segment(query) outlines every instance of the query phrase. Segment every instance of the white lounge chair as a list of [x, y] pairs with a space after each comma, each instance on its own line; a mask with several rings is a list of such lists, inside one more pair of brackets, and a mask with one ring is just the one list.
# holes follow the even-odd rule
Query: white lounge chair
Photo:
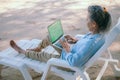
[[[53, 74], [61, 77], [65, 80], [78, 80], [75, 78], [78, 78], [80, 75], [81, 79], [77, 79], [79, 80], [90, 80], [90, 78], [87, 72], [85, 71], [94, 64], [92, 63], [96, 63], [94, 62], [99, 59], [100, 60], [106, 61], [105, 62], [101, 70], [96, 79], [97, 80], [101, 80], [101, 78], [103, 75], [103, 74], [105, 71], [108, 65], [108, 63], [117, 63], [112, 65], [114, 66], [113, 67], [115, 71], [116, 70], [120, 71], [120, 70], [117, 66], [118, 60], [113, 59], [111, 55], [109, 50], [107, 49], [112, 43], [118, 35], [119, 33], [120, 35], [120, 17], [118, 22], [111, 30], [106, 36], [105, 44], [100, 48], [97, 52], [84, 66], [80, 68], [76, 67], [71, 67], [66, 61], [58, 59], [52, 58], [54, 59], [50, 59], [47, 63], [47, 66], [46, 71], [44, 71], [43, 75], [41, 80], [46, 80], [47, 76], [49, 73], [49, 72], [53, 73]], [[100, 58], [100, 57], [105, 50], [107, 50], [109, 55], [109, 58]], [[74, 72], [68, 72], [63, 70], [57, 67], [68, 68], [76, 72], [72, 73]], [[119, 75], [120, 77], [120, 74]]]
[[[57, 75], [61, 75], [62, 78], [65, 74], [65, 76], [67, 79], [68, 80], [68, 78], [72, 80], [73, 80], [79, 75], [84, 79], [89, 80], [89, 77], [86, 72], [86, 68], [87, 70], [95, 61], [101, 54], [98, 53], [100, 53], [104, 51], [105, 50], [104, 47], [107, 48], [112, 42], [117, 35], [115, 35], [119, 33], [116, 31], [119, 31], [120, 27], [117, 27], [118, 26], [120, 25], [119, 23], [118, 25], [117, 23], [116, 28], [118, 28], [113, 30], [116, 30], [110, 33], [116, 36], [110, 40], [111, 42], [103, 46], [97, 53], [97, 55], [93, 56], [84, 66], [85, 67], [78, 69], [80, 68], [74, 67], [69, 66], [69, 64], [62, 60], [58, 59], [54, 59], [54, 58], [49, 60], [47, 64], [39, 61], [35, 60], [25, 57], [25, 55], [21, 54], [19, 54], [14, 50], [11, 48], [9, 48], [0, 52], [0, 64], [3, 65], [12, 67], [17, 69], [20, 70], [20, 71], [23, 75], [25, 80], [32, 80], [32, 79], [27, 69], [28, 67], [34, 70], [39, 73], [43, 73], [44, 71], [43, 77], [42, 75], [42, 80], [46, 80], [45, 79], [47, 75], [49, 70], [50, 70], [50, 66], [57, 65], [55, 66], [59, 66], [61, 63], [61, 67], [63, 64], [63, 67], [69, 68], [75, 71], [77, 71], [74, 76], [75, 77], [69, 76], [71, 77], [66, 76], [64, 71], [61, 72], [63, 73], [60, 73], [61, 71], [56, 68], [52, 68], [53, 72], [54, 70], [56, 75], [57, 73], [56, 74], [57, 70], [59, 74]], [[41, 40], [34, 39], [32, 40], [20, 40], [17, 44], [24, 49], [36, 47], [41, 41]], [[53, 48], [49, 46], [48, 51], [51, 50], [54, 52], [54, 49]], [[110, 60], [108, 60], [107, 58], [106, 63], [104, 66], [106, 67], [108, 63]], [[117, 62], [117, 60], [114, 60], [110, 59], [112, 60], [110, 61]], [[102, 74], [104, 70], [102, 70], [101, 72]], [[72, 75], [73, 73], [74, 72], [70, 73]], [[118, 22], [120, 23], [120, 21]], [[103, 69], [105, 69], [104, 67]]]
[[[11, 67], [19, 70], [22, 74], [25, 80], [32, 80], [32, 78], [27, 69], [28, 68], [30, 68], [37, 72], [42, 74], [45, 70], [46, 68], [46, 63], [45, 63], [35, 60], [28, 58], [23, 54], [20, 54], [13, 49], [11, 48], [9, 48], [0, 52], [0, 64], [3, 65]], [[24, 49], [32, 48], [37, 47], [37, 45], [42, 41], [37, 39], [33, 39], [31, 40], [21, 40], [18, 42], [17, 43], [18, 45]], [[50, 46], [49, 45], [46, 49], [45, 47], [45, 51], [49, 51], [54, 53], [55, 55], [56, 53], [55, 49]], [[2, 68], [0, 67], [1, 68], [0, 70], [0, 72]]]

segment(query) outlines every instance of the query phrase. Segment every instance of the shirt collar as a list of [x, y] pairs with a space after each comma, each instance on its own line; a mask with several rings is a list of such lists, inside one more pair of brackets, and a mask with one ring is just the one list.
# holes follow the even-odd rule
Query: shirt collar
[[101, 35], [100, 33], [94, 34], [93, 34], [91, 32], [87, 33], [84, 37], [84, 38], [88, 38], [92, 39], [97, 37]]

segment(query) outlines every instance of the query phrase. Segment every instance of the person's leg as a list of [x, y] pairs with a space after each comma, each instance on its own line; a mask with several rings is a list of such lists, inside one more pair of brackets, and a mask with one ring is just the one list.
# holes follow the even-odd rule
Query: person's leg
[[43, 42], [39, 44], [37, 48], [42, 49], [48, 46], [49, 45], [50, 45], [59, 53], [63, 52], [62, 51], [62, 50], [54, 46], [50, 41], [49, 36], [48, 36], [41, 41]]
[[38, 47], [38, 49], [42, 49], [48, 46], [49, 45], [53, 46], [53, 47], [57, 52], [61, 53], [61, 50], [60, 50], [54, 46], [52, 44], [50, 41], [48, 35], [47, 37], [42, 40], [42, 41], [38, 46], [36, 49], [36, 50], [33, 50], [27, 49], [25, 55], [28, 57], [32, 59], [38, 60], [42, 62], [46, 62], [51, 58], [58, 58], [61, 56], [59, 55], [53, 55], [49, 54], [44, 51], [36, 51]]
[[[38, 47], [37, 47], [33, 49], [26, 49], [28, 50], [38, 52], [40, 52], [42, 49], [51, 44], [48, 38], [48, 35], [47, 37], [43, 39], [41, 43], [39, 43]], [[18, 46], [15, 42], [16, 41], [11, 40], [10, 42], [10, 46], [14, 49], [20, 53], [21, 53], [25, 54], [26, 52], [26, 50], [24, 50]]]
[[40, 42], [36, 48], [31, 49], [27, 49], [27, 50], [39, 52], [44, 48], [51, 44], [49, 40], [48, 36], [46, 37], [41, 41], [43, 42]]
[[61, 56], [57, 55], [53, 56], [49, 55], [46, 56], [46, 53], [43, 51], [40, 50], [48, 46], [49, 45], [53, 46], [55, 49], [57, 51], [61, 53], [61, 50], [60, 50], [51, 44], [51, 42], [50, 42], [48, 37], [45, 38], [44, 38], [40, 44], [39, 44], [37, 48], [24, 50], [21, 48], [12, 40], [10, 42], [11, 47], [20, 53], [22, 53], [26, 55], [27, 57], [37, 60], [44, 62], [45, 62], [51, 58], [54, 57], [54, 58], [58, 58]]
[[26, 54], [25, 53], [27, 52], [21, 48], [12, 40], [10, 42], [10, 46], [14, 49], [20, 53]]
[[[49, 45], [53, 46], [55, 50], [59, 52], [60, 54], [61, 52], [61, 50], [54, 46], [52, 44], [50, 41], [48, 36], [44, 38], [40, 44], [39, 42], [39, 44], [36, 48], [32, 49], [26, 49], [30, 51], [40, 52], [41, 50]], [[26, 52], [26, 50], [24, 50], [17, 45], [12, 39], [10, 42], [10, 46], [14, 49], [20, 53], [21, 53], [25, 54]]]
[[25, 56], [32, 59], [41, 61], [42, 62], [46, 62], [51, 58], [60, 58], [60, 55], [53, 55], [49, 54], [44, 51], [38, 52], [27, 50], [26, 51]]

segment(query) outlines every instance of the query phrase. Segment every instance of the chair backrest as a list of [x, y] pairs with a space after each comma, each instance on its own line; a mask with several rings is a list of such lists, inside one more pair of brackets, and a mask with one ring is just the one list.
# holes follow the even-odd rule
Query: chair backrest
[[119, 34], [120, 32], [120, 19], [119, 17], [118, 23], [111, 29], [109, 33], [105, 35], [105, 43], [104, 44], [96, 53], [83, 67], [85, 69], [87, 69], [92, 66], [95, 61], [100, 57], [105, 50], [109, 47]]

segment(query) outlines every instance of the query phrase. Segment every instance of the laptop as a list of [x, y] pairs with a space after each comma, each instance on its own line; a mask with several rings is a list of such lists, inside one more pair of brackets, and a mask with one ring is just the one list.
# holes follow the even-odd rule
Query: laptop
[[54, 46], [60, 49], [62, 49], [62, 45], [59, 43], [59, 39], [63, 39], [62, 40], [64, 39], [64, 34], [61, 22], [60, 20], [56, 20], [53, 24], [49, 25], [48, 28], [49, 38], [51, 42], [53, 45]]

